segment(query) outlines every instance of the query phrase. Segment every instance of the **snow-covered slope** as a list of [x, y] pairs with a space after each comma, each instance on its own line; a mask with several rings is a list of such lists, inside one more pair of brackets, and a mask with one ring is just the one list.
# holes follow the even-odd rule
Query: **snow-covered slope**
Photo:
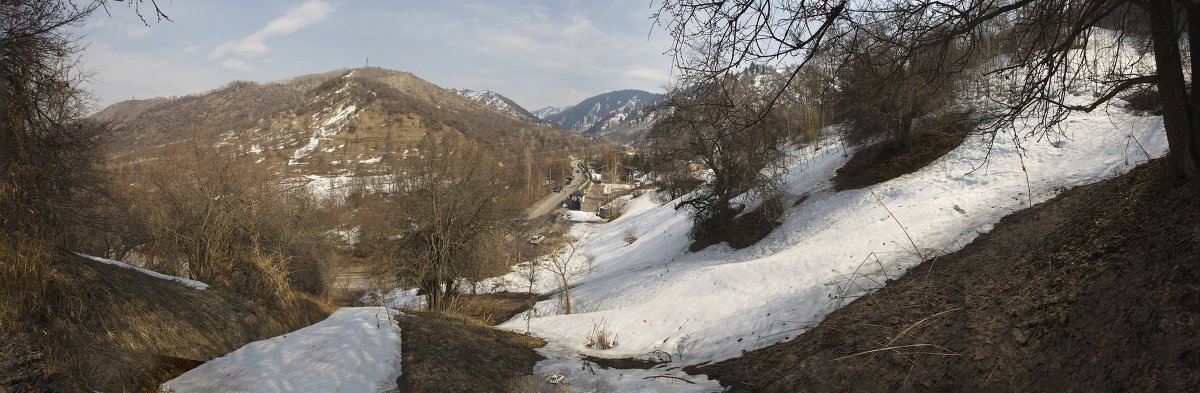
[[453, 92], [461, 96], [499, 111], [518, 120], [539, 123], [543, 122], [540, 118], [519, 105], [510, 99], [498, 93], [488, 90], [449, 89]]
[[[540, 302], [532, 313], [519, 315], [500, 326], [523, 333], [527, 327], [548, 342], [536, 371], [567, 374], [574, 386], [608, 385], [619, 391], [720, 391], [716, 383], [678, 372], [678, 366], [730, 358], [749, 350], [794, 338], [808, 326], [821, 321], [836, 306], [881, 285], [926, 257], [960, 249], [1006, 215], [1049, 198], [1065, 189], [1119, 175], [1167, 150], [1160, 117], [1135, 117], [1114, 108], [1108, 113], [1078, 114], [1064, 123], [1065, 136], [1026, 140], [1002, 133], [990, 150], [985, 138], [969, 138], [963, 145], [920, 171], [864, 189], [832, 192], [829, 179], [848, 159], [836, 140], [794, 150], [785, 179], [788, 207], [803, 194], [809, 198], [783, 215], [782, 225], [755, 246], [736, 251], [721, 243], [696, 253], [688, 252], [690, 223], [686, 211], [675, 211], [673, 203], [658, 204], [649, 194], [632, 201], [626, 213], [610, 223], [576, 223], [571, 232], [582, 239], [578, 253], [594, 256], [594, 273], [575, 280], [571, 293], [575, 314], [561, 315], [555, 298]], [[642, 357], [655, 351], [673, 354], [671, 363], [649, 370], [580, 370], [580, 353], [606, 357]], [[607, 351], [586, 348], [585, 338], [597, 324], [607, 324], [620, 343]], [[495, 280], [503, 287], [524, 288], [526, 284], [519, 271]], [[546, 293], [554, 291], [553, 279], [543, 275], [536, 284]], [[670, 378], [642, 378], [665, 374], [697, 382], [690, 385]], [[629, 233], [638, 239], [627, 245]]]
[[162, 385], [161, 391], [178, 393], [195, 392], [382, 392], [395, 391], [397, 379], [401, 372], [400, 328], [393, 318], [397, 312], [380, 307], [340, 308], [323, 321], [305, 328], [273, 338], [250, 343], [224, 356], [212, 360]]

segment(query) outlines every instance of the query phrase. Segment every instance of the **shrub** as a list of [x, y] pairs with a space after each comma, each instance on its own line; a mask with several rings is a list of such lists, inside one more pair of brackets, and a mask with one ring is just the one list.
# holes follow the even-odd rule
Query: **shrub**
[[591, 329], [585, 338], [586, 340], [586, 347], [591, 349], [606, 350], [618, 346], [617, 335], [611, 331], [609, 322], [602, 318], [599, 322], [593, 321]]

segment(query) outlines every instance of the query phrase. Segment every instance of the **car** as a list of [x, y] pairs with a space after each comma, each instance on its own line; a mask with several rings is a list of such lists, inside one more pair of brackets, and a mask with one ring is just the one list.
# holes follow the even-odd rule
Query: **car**
[[544, 240], [546, 236], [540, 235], [535, 235], [533, 236], [527, 241], [531, 244], [538, 244]]
[[560, 193], [563, 191], [563, 187], [561, 186], [557, 186], [553, 188], [552, 191], [556, 193]]

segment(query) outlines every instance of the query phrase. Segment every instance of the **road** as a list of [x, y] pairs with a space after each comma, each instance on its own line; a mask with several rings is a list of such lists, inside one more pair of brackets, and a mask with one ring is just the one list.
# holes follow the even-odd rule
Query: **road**
[[569, 185], [563, 188], [563, 192], [559, 193], [551, 193], [532, 205], [525, 213], [528, 218], [528, 223], [533, 226], [537, 227], [554, 218], [556, 212], [571, 193], [582, 188], [586, 184], [590, 182], [591, 176], [587, 167], [581, 163], [575, 162], [575, 167], [581, 171], [575, 180]]

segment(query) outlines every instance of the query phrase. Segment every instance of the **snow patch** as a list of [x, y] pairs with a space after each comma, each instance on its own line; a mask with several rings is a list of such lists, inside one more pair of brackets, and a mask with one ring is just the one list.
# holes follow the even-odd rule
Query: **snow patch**
[[396, 321], [397, 311], [381, 307], [348, 307], [339, 309], [323, 321], [296, 331], [276, 337], [250, 343], [224, 356], [212, 360], [162, 385], [159, 390], [179, 393], [202, 392], [389, 392], [397, 390], [396, 381], [401, 374], [401, 331]]
[[150, 270], [130, 265], [120, 261], [87, 255], [80, 253], [76, 253], [76, 255], [98, 262], [116, 266], [137, 271], [155, 278], [176, 282], [189, 287], [200, 290], [204, 290], [208, 288], [208, 284], [198, 281], [181, 277], [163, 274]]

